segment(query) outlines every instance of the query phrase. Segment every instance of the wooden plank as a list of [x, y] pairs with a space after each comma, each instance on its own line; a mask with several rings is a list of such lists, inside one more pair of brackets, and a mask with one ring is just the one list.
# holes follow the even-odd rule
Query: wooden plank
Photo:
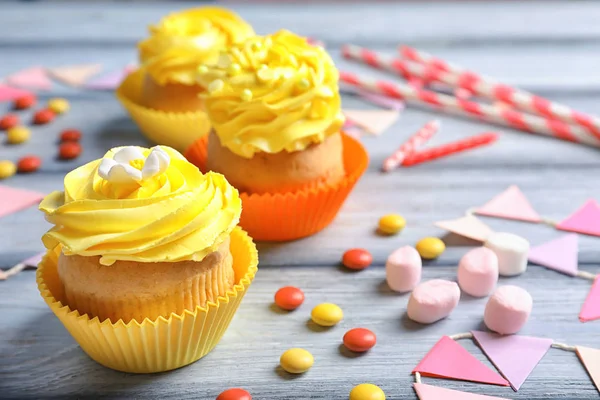
[[[257, 399], [316, 399], [345, 400], [353, 385], [365, 382], [377, 383], [391, 399], [416, 399], [411, 388], [410, 371], [442, 335], [481, 329], [481, 319], [486, 299], [476, 299], [464, 296], [454, 313], [445, 321], [422, 327], [403, 316], [408, 296], [391, 293], [384, 282], [384, 269], [376, 267], [359, 273], [348, 273], [336, 267], [262, 268], [223, 339], [213, 352], [198, 362], [182, 369], [158, 375], [136, 375], [111, 371], [97, 364], [85, 355], [47, 308], [37, 292], [32, 271], [27, 271], [1, 285], [0, 307], [5, 323], [0, 324], [0, 387], [3, 399], [41, 397], [76, 397], [214, 399], [219, 392], [229, 387], [245, 387]], [[502, 279], [501, 284], [516, 284], [530, 291], [534, 299], [533, 313], [522, 333], [552, 338], [561, 342], [598, 347], [597, 323], [578, 323], [577, 314], [590, 285], [588, 281], [567, 277], [536, 267], [517, 279]], [[597, 399], [598, 393], [574, 353], [551, 349], [518, 392], [494, 386], [425, 378], [423, 382], [443, 387], [515, 399], [547, 399], [558, 398]], [[303, 347], [313, 353], [316, 363], [307, 374], [295, 378], [277, 368], [280, 354], [291, 347]], [[371, 329], [377, 334], [378, 344], [367, 354], [356, 357], [339, 347], [345, 330], [359, 326]], [[308, 322], [311, 307], [323, 301], [338, 303], [344, 310], [345, 318], [339, 325], [330, 329], [319, 329]], [[287, 283], [297, 285], [305, 291], [306, 301], [300, 309], [291, 313], [281, 313], [271, 306], [273, 292]], [[425, 268], [424, 279], [441, 278], [452, 279], [456, 276], [454, 267]], [[485, 364], [490, 365], [477, 347], [467, 340], [459, 342]]]

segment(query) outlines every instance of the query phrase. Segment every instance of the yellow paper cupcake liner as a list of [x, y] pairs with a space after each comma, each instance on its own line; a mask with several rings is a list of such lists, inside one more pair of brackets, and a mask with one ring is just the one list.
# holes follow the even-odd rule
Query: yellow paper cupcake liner
[[178, 314], [173, 314], [168, 318], [159, 317], [155, 320], [146, 319], [140, 323], [134, 319], [126, 324], [121, 320], [113, 324], [109, 319], [102, 322], [96, 317], [91, 319], [86, 313], [82, 315], [76, 310], [72, 310], [64, 301], [64, 290], [57, 274], [57, 261], [61, 251], [60, 247], [48, 251], [39, 265], [36, 277], [39, 291], [50, 308], [85, 352], [93, 359], [108, 368], [131, 373], [152, 373], [176, 369], [196, 361], [206, 355], [216, 346], [228, 327], [257, 271], [258, 255], [253, 240], [239, 227], [232, 232], [230, 250], [232, 254], [236, 285], [223, 297], [219, 297], [215, 303], [210, 302], [206, 307]]
[[165, 112], [145, 107], [140, 104], [139, 98], [141, 94], [144, 73], [142, 69], [138, 69], [127, 76], [115, 92], [117, 97], [145, 136], [154, 143], [169, 146], [183, 153], [195, 140], [210, 132], [210, 124], [207, 114], [203, 112]]

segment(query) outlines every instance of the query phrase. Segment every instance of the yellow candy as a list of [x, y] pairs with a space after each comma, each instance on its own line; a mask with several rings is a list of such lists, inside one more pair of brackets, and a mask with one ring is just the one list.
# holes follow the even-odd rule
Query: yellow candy
[[322, 303], [313, 308], [311, 315], [312, 320], [317, 324], [323, 326], [331, 326], [335, 325], [343, 319], [343, 313], [342, 309], [338, 306], [334, 304], [330, 303]]
[[280, 364], [283, 369], [288, 372], [294, 374], [298, 374], [306, 372], [307, 370], [311, 368], [314, 362], [314, 359], [311, 353], [306, 350], [299, 348], [291, 348], [283, 353], [280, 358]]
[[438, 238], [432, 237], [428, 237], [423, 239], [422, 239], [417, 243], [416, 248], [422, 258], [427, 259], [433, 259], [439, 257], [445, 250], [445, 245], [443, 241]]
[[364, 383], [356, 386], [352, 389], [349, 396], [349, 400], [385, 400], [386, 398], [385, 394], [382, 389], [375, 385], [368, 383]]
[[15, 144], [26, 142], [30, 139], [30, 130], [23, 126], [17, 126], [10, 128], [7, 132], [7, 139], [8, 143]]
[[48, 108], [56, 114], [62, 114], [70, 110], [70, 105], [69, 103], [66, 99], [62, 98], [53, 98], [48, 101]]
[[12, 162], [7, 160], [3, 160], [1, 161], [0, 162], [0, 179], [5, 179], [15, 174], [17, 169], [16, 165]]
[[405, 227], [406, 223], [405, 219], [401, 215], [395, 214], [388, 214], [380, 218], [378, 227], [381, 232], [387, 234], [395, 234], [401, 231]]

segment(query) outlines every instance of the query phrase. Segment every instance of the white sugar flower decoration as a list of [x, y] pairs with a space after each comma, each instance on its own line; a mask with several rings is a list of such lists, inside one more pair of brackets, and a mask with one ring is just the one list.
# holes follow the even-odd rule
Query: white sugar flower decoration
[[[102, 159], [98, 171], [99, 176], [112, 183], [122, 183], [139, 182], [164, 173], [167, 169], [170, 162], [170, 158], [168, 154], [158, 146], [154, 147], [146, 159], [139, 148], [132, 146], [127, 146], [117, 151], [114, 155], [112, 159], [106, 158]], [[134, 167], [135, 163], [139, 165], [140, 169]]]

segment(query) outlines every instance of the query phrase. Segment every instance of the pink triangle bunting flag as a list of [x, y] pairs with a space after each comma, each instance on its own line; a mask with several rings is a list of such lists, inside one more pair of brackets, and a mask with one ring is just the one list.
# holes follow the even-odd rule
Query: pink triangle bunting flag
[[129, 73], [127, 68], [119, 70], [110, 72], [99, 77], [91, 80], [85, 84], [85, 88], [96, 90], [113, 90], [117, 88], [123, 80]]
[[492, 400], [509, 400], [504, 398], [481, 395], [458, 391], [420, 383], [414, 383], [413, 386], [420, 400]]
[[0, 185], [0, 217], [4, 216], [29, 207], [40, 202], [44, 198], [44, 194], [32, 191], [13, 188], [4, 185]]
[[23, 96], [27, 96], [32, 94], [31, 92], [21, 89], [5, 85], [0, 83], [0, 102], [9, 101], [13, 101], [18, 98]]
[[483, 242], [485, 242], [489, 236], [494, 232], [491, 229], [477, 218], [471, 215], [466, 216], [455, 220], [439, 221], [435, 223], [437, 227], [471, 239]]
[[585, 204], [569, 217], [558, 224], [555, 228], [562, 230], [575, 232], [589, 235], [600, 236], [600, 207], [594, 199], [589, 199]]
[[552, 339], [512, 335], [500, 335], [492, 333], [477, 331], [473, 331], [472, 333], [475, 340], [492, 363], [509, 382], [513, 390], [517, 391], [549, 349], [553, 343]]
[[516, 185], [512, 185], [507, 189], [476, 210], [477, 214], [500, 218], [511, 219], [538, 223], [542, 220], [538, 213], [534, 210], [530, 203], [522, 192]]
[[592, 287], [585, 300], [579, 315], [580, 322], [586, 322], [598, 319], [600, 319], [600, 276], [597, 276], [594, 281]]
[[102, 66], [99, 64], [86, 64], [82, 65], [74, 65], [55, 68], [49, 70], [49, 74], [54, 78], [66, 84], [78, 87], [84, 85], [89, 79], [97, 74], [102, 70]]
[[399, 112], [392, 110], [343, 110], [345, 116], [357, 125], [363, 128], [370, 133], [375, 135], [379, 135], [381, 134], [395, 123], [399, 116]]
[[414, 369], [413, 373], [418, 372], [424, 376], [454, 379], [466, 381], [485, 383], [503, 386], [507, 386], [510, 384], [497, 373], [486, 366], [478, 360], [459, 344], [447, 336], [443, 336], [434, 346]]
[[577, 346], [576, 349], [578, 356], [585, 367], [592, 380], [598, 391], [600, 391], [600, 350], [592, 348]]
[[530, 249], [528, 257], [530, 262], [546, 267], [571, 276], [576, 276], [578, 271], [578, 236], [575, 234], [568, 234], [561, 237], [539, 245]]
[[31, 68], [24, 69], [6, 77], [6, 83], [10, 85], [24, 88], [42, 90], [50, 90], [52, 87], [52, 82], [49, 78], [45, 69], [39, 65]]

